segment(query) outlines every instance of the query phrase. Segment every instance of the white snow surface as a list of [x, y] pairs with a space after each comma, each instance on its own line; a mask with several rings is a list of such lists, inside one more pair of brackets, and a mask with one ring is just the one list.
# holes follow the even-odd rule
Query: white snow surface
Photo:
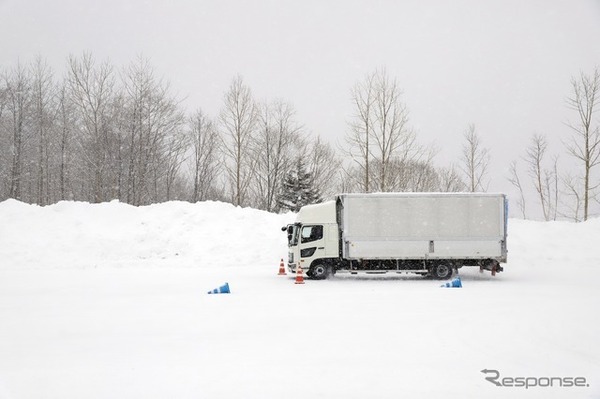
[[[280, 227], [294, 220], [294, 214], [277, 215], [216, 202], [190, 203], [174, 202], [138, 208], [117, 202], [98, 204], [63, 202], [45, 208], [10, 200], [0, 203], [0, 398], [313, 398], [600, 398], [600, 218], [580, 223], [509, 220], [509, 262], [497, 277], [466, 267], [460, 270], [463, 288], [440, 288], [439, 281], [408, 275], [374, 278], [337, 276], [329, 280], [294, 284], [294, 275], [277, 276], [280, 259], [287, 257], [286, 238]], [[586, 387], [498, 387], [484, 379], [483, 369], [497, 369], [502, 377], [586, 377]], [[207, 295], [208, 291], [227, 282], [232, 294]]]

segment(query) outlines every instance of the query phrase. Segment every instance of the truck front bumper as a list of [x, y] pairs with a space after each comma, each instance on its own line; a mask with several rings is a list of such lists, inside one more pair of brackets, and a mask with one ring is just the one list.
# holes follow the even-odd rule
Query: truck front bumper
[[[297, 272], [297, 264], [295, 263], [288, 263], [288, 271], [291, 273], [296, 274]], [[302, 271], [302, 273], [305, 277], [307, 271], [303, 266]]]

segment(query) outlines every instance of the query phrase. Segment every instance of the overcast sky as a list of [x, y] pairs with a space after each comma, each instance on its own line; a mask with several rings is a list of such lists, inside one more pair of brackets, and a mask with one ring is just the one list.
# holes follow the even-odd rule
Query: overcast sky
[[222, 105], [222, 98], [234, 75], [241, 74], [259, 100], [281, 98], [293, 104], [307, 130], [333, 143], [342, 143], [352, 111], [350, 88], [378, 67], [384, 67], [402, 86], [411, 122], [423, 143], [435, 142], [439, 149], [437, 164], [458, 163], [463, 142], [462, 134], [472, 122], [492, 155], [491, 191], [510, 191], [506, 178], [509, 161], [519, 157], [533, 132], [547, 135], [554, 151], [560, 151], [560, 138], [569, 135], [564, 123], [575, 116], [565, 107], [565, 98], [570, 94], [570, 78], [581, 71], [590, 72], [600, 63], [600, 0], [438, 0], [300, 1], [102, 0], [0, 0], [0, 68], [11, 68], [18, 61], [29, 62], [38, 54], [47, 59], [59, 75], [65, 72], [67, 55], [91, 51], [98, 60], [108, 59], [116, 66], [126, 65], [140, 55], [150, 58], [158, 73], [169, 80], [189, 111], [199, 108], [214, 116]]

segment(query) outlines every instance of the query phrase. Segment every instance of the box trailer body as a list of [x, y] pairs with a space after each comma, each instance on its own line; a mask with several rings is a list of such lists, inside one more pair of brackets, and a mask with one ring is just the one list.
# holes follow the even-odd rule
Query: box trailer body
[[507, 197], [502, 194], [472, 193], [380, 193], [376, 194], [341, 194], [324, 203], [306, 206], [300, 209], [295, 224], [287, 226], [289, 250], [288, 268], [295, 273], [298, 264], [310, 277], [321, 278], [339, 271], [359, 273], [413, 272], [443, 278], [451, 277], [452, 271], [463, 266], [477, 266], [495, 273], [502, 270], [500, 263], [507, 262]]

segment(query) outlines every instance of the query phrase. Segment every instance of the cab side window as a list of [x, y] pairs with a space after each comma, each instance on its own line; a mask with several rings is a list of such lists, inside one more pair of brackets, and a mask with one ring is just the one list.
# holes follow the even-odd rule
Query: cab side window
[[306, 243], [322, 239], [323, 237], [323, 225], [315, 225], [313, 226], [303, 226], [301, 233], [301, 242]]

